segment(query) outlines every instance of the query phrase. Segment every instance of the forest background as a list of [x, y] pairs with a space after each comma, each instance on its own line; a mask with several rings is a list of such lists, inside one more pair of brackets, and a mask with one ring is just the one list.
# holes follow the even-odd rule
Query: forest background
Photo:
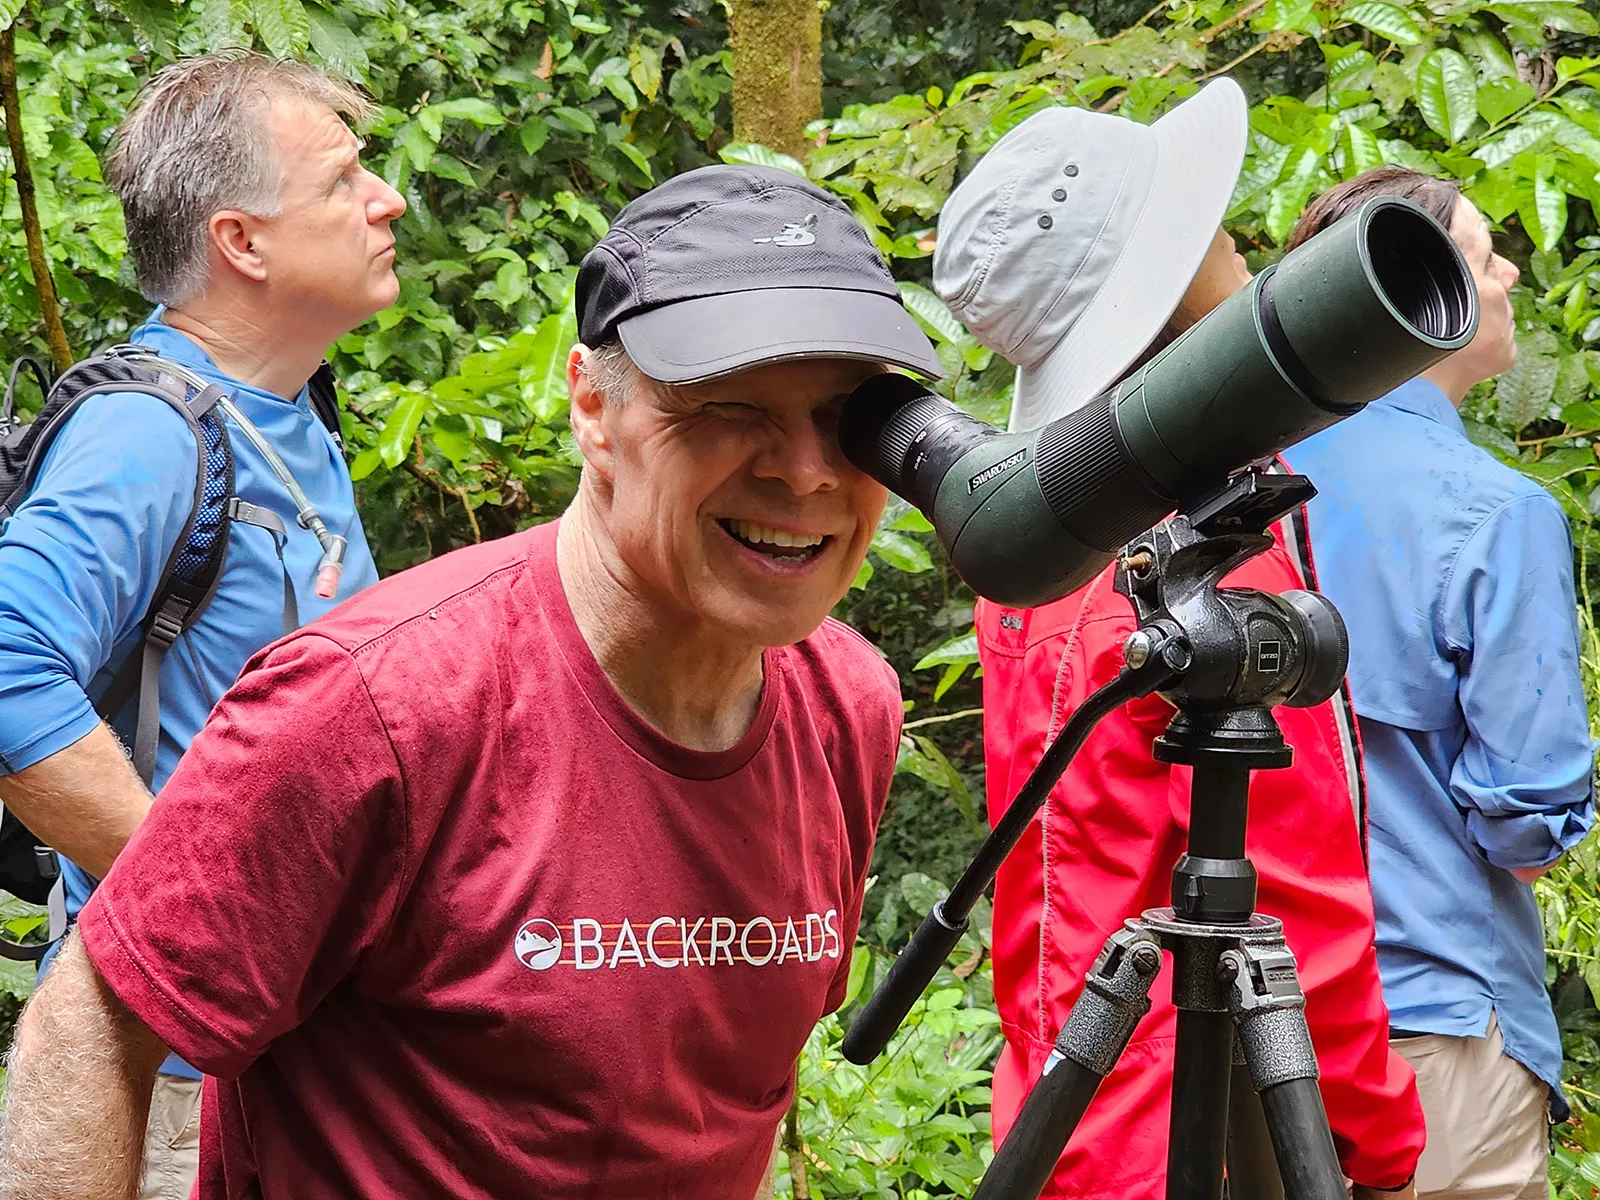
[[[1227, 223], [1254, 268], [1273, 261], [1309, 196], [1382, 161], [1460, 179], [1524, 274], [1515, 296], [1521, 357], [1509, 374], [1475, 391], [1463, 409], [1474, 439], [1550, 488], [1570, 514], [1579, 563], [1580, 621], [1592, 713], [1600, 715], [1600, 644], [1594, 594], [1600, 554], [1600, 33], [1592, 0], [1161, 0], [956, 0], [337, 0], [0, 0], [0, 74], [7, 138], [0, 150], [0, 347], [62, 362], [119, 339], [148, 309], [135, 290], [120, 212], [101, 177], [106, 142], [143, 78], [176, 55], [235, 44], [312, 57], [360, 79], [382, 106], [367, 135], [367, 162], [404, 193], [411, 207], [398, 226], [401, 301], [337, 345], [333, 359], [346, 399], [345, 432], [369, 537], [386, 572], [556, 516], [577, 482], [563, 377], [576, 263], [627, 199], [670, 175], [716, 160], [762, 162], [805, 174], [848, 200], [891, 261], [905, 297], [949, 366], [948, 395], [979, 416], [1003, 422], [1010, 399], [1010, 368], [974, 343], [928, 288], [936, 215], [954, 183], [1001, 134], [1045, 104], [1083, 105], [1148, 122], [1214, 74], [1238, 78], [1252, 100], [1250, 150]], [[906, 736], [854, 966], [846, 1019], [982, 836], [983, 774], [970, 593], [952, 576], [919, 514], [893, 503], [841, 616], [866, 633], [899, 669], [908, 703]], [[967, 1194], [989, 1156], [986, 1085], [998, 1042], [982, 915], [884, 1059], [863, 1070], [839, 1057], [840, 1018], [826, 1019], [807, 1045], [778, 1194], [917, 1198]], [[1538, 886], [1576, 1116], [1554, 1139], [1553, 1192], [1563, 1197], [1600, 1197], [1600, 846], [1592, 837]], [[0, 1007], [14, 1012], [28, 973], [0, 971]], [[15, 930], [34, 919], [10, 907]], [[24, 383], [19, 408], [38, 404]]]

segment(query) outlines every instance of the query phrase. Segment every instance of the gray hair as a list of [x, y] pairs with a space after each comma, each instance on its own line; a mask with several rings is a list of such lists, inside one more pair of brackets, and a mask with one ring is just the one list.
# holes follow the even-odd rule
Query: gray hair
[[624, 403], [643, 375], [631, 359], [619, 339], [614, 338], [592, 349], [582, 368], [594, 386], [608, 403]]
[[272, 140], [266, 119], [273, 98], [296, 98], [324, 105], [355, 123], [367, 121], [374, 111], [372, 104], [350, 81], [313, 65], [240, 50], [190, 57], [162, 69], [145, 83], [117, 131], [107, 164], [107, 178], [123, 205], [129, 246], [144, 296], [154, 302], [175, 306], [204, 291], [208, 274], [208, 221], [215, 212], [230, 208], [268, 219], [279, 214], [285, 171]]

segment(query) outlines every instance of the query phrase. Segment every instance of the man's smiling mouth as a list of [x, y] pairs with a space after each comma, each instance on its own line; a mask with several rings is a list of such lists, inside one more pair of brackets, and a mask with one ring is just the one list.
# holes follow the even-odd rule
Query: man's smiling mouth
[[718, 523], [730, 536], [749, 549], [780, 561], [799, 562], [808, 561], [820, 554], [832, 539], [828, 536], [792, 533], [737, 519], [719, 518]]

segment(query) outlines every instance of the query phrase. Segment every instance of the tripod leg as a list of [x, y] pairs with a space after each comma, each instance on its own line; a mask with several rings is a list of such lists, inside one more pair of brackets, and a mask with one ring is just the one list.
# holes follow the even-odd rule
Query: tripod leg
[[1225, 1118], [1229, 1105], [1229, 1087], [1234, 1029], [1228, 1013], [1180, 1010], [1177, 1019], [1166, 1195], [1168, 1200], [1221, 1200], [1227, 1133]]
[[1230, 1093], [1227, 1150], [1228, 1200], [1284, 1200], [1284, 1193], [1263, 1108], [1248, 1071], [1241, 1048], [1236, 1041]]
[[1148, 993], [1162, 960], [1159, 940], [1132, 921], [1106, 941], [1037, 1081], [1030, 1092], [1017, 1119], [976, 1190], [972, 1200], [1034, 1200], [1046, 1185], [1060, 1156], [1100, 1083], [1116, 1064], [1139, 1020], [1150, 1010]]
[[1222, 954], [1222, 969], [1231, 973], [1231, 1002], [1251, 1079], [1258, 1093], [1273, 1146], [1287, 1200], [1343, 1200], [1347, 1194], [1317, 1082], [1319, 1072], [1304, 1015], [1304, 996], [1300, 991], [1293, 956], [1280, 936], [1275, 944], [1246, 944]]

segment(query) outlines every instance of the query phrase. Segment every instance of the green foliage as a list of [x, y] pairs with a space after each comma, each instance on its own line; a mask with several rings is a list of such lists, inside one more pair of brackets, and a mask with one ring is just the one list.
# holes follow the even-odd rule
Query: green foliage
[[[1275, 256], [1310, 196], [1383, 161], [1459, 178], [1525, 272], [1516, 296], [1520, 364], [1465, 407], [1474, 438], [1550, 487], [1574, 521], [1592, 711], [1600, 663], [1592, 600], [1600, 506], [1600, 228], [1600, 48], [1592, 4], [1573, 0], [1180, 0], [1147, 11], [1141, 0], [949, 5], [927, 0], [833, 0], [826, 17], [827, 112], [805, 162], [728, 140], [726, 24], [711, 0], [327, 0], [0, 1], [0, 21], [22, 12], [17, 38], [25, 135], [34, 163], [41, 219], [70, 338], [79, 354], [122, 335], [146, 310], [134, 290], [121, 215], [101, 176], [100, 158], [140, 79], [175, 55], [233, 43], [311, 55], [362, 80], [380, 104], [365, 156], [410, 205], [397, 227], [401, 302], [340, 343], [333, 358], [348, 397], [345, 427], [368, 535], [386, 571], [556, 515], [572, 495], [578, 466], [565, 419], [565, 359], [574, 334], [570, 298], [576, 263], [624, 201], [666, 176], [720, 158], [807, 173], [849, 202], [893, 264], [907, 305], [939, 348], [949, 396], [983, 419], [1004, 421], [1013, 369], [972, 340], [927, 286], [937, 214], [955, 181], [997, 139], [1043, 105], [1077, 103], [1150, 121], [1212, 74], [1234, 74], [1253, 98], [1249, 152], [1227, 221], [1257, 266]], [[922, 873], [952, 879], [980, 838], [983, 784], [969, 594], [951, 574], [919, 515], [897, 502], [887, 511], [859, 580], [839, 609], [899, 667], [910, 711], [875, 872], [902, 885], [872, 890], [851, 982], [858, 1001], [938, 891]], [[905, 1196], [964, 1193], [987, 1155], [984, 1082], [997, 1040], [981, 945], [966, 942], [886, 1059], [865, 1071], [842, 1063], [835, 1017], [814, 1034], [802, 1066], [800, 1115], [815, 1194]], [[1591, 1196], [1600, 1174], [1599, 872], [1593, 840], [1539, 884], [1580, 1123], [1565, 1131], [1552, 1168], [1561, 1196]], [[0, 322], [9, 352], [43, 348], [8, 157], [0, 148]], [[27, 972], [0, 968], [0, 1008], [27, 987]]]
[[[989, 1130], [990, 1076], [1002, 1041], [993, 1002], [986, 906], [880, 1058], [863, 1068], [845, 1061], [840, 1048], [844, 1031], [858, 1007], [887, 973], [893, 957], [871, 938], [894, 929], [894, 912], [902, 901], [912, 912], [923, 913], [947, 891], [923, 873], [901, 878], [894, 904], [882, 905], [875, 929], [854, 946], [847, 999], [839, 1014], [825, 1018], [809, 1038], [798, 1068], [799, 1127], [811, 1196], [895, 1198], [970, 1194], [991, 1155]], [[787, 1163], [780, 1159], [777, 1196], [794, 1195]]]

